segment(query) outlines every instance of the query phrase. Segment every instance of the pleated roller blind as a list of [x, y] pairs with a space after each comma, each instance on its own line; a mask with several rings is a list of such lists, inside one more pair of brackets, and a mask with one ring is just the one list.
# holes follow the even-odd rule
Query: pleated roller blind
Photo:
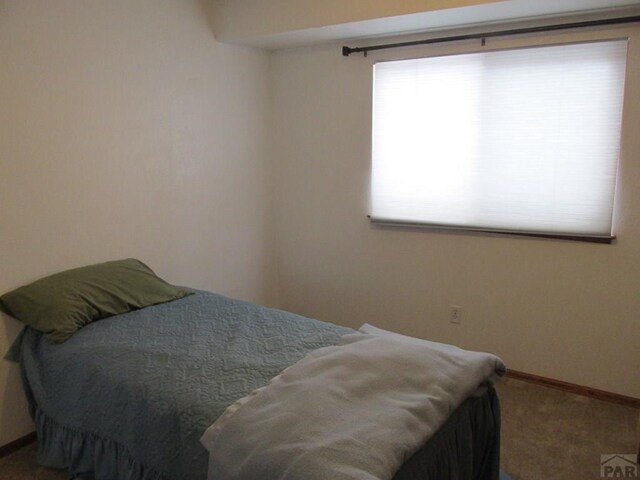
[[627, 45], [626, 39], [527, 48], [376, 63], [374, 67], [371, 217], [374, 222], [433, 225], [445, 227], [576, 236], [611, 237], [613, 208], [619, 151]]

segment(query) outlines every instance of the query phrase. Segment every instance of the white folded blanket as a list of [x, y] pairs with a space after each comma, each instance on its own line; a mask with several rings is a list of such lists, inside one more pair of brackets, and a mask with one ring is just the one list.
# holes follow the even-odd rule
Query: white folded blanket
[[282, 372], [267, 385], [235, 403], [206, 431], [201, 440], [210, 453], [208, 480], [340, 480], [344, 479], [387, 480], [392, 478], [405, 460], [418, 450], [442, 425], [453, 411], [482, 385], [503, 374], [506, 368], [499, 358], [491, 354], [466, 351], [453, 346], [393, 334], [365, 325], [359, 334], [345, 335], [338, 346], [318, 349]]

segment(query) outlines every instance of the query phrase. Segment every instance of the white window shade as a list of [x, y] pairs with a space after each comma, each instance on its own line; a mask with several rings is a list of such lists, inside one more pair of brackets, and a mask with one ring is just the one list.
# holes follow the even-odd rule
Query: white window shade
[[377, 63], [374, 68], [372, 185], [371, 216], [373, 221], [406, 224], [423, 224], [444, 227], [574, 236], [611, 237], [613, 207], [620, 139], [627, 40], [618, 40], [456, 55]]

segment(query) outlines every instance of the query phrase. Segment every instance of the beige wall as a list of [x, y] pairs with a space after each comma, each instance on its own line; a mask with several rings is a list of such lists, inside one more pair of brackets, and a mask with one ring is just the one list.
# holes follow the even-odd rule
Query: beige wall
[[[272, 249], [271, 193], [266, 138], [268, 108], [267, 57], [261, 52], [216, 43], [201, 3], [194, 0], [34, 0], [0, 1], [0, 256], [1, 262], [0, 293], [52, 272], [85, 264], [131, 256], [141, 258], [167, 280], [268, 304], [277, 304]], [[17, 368], [0, 359], [0, 446], [31, 431]], [[4, 352], [20, 328], [16, 321], [0, 318], [0, 354]]]
[[[383, 55], [341, 57], [339, 45], [294, 49], [273, 53], [271, 69], [273, 86], [275, 171], [281, 300], [283, 308], [324, 320], [356, 327], [365, 321], [407, 334], [500, 354], [511, 368], [640, 398], [640, 192], [640, 137], [636, 132], [640, 121], [640, 28], [624, 28], [592, 34], [600, 37], [631, 35], [625, 105], [621, 172], [616, 218], [619, 241], [613, 246], [503, 236], [372, 228], [367, 220], [371, 113], [371, 65]], [[426, 50], [396, 51], [386, 56], [459, 51], [472, 45], [457, 45]], [[448, 323], [450, 304], [463, 305], [462, 325]], [[589, 33], [548, 37], [549, 42], [591, 38]], [[515, 45], [514, 40], [489, 40], [488, 48]]]

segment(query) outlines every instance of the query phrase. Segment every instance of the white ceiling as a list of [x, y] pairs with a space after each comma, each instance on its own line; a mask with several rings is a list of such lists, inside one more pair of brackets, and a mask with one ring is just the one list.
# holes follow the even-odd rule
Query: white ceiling
[[512, 21], [551, 18], [579, 14], [597, 14], [612, 16], [635, 14], [640, 16], [640, 0], [510, 0], [499, 2], [398, 16], [299, 30], [289, 31], [260, 36], [234, 39], [232, 42], [271, 50], [339, 40], [350, 40], [389, 35], [432, 31], [467, 26], [473, 26]]

